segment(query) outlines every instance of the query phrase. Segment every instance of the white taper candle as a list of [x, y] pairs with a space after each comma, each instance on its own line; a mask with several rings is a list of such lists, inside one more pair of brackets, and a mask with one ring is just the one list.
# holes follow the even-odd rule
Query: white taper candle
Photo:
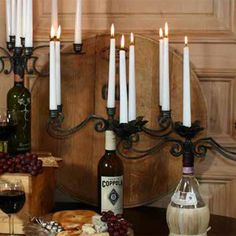
[[159, 105], [162, 106], [163, 94], [163, 53], [164, 55], [163, 48], [164, 50], [163, 45], [163, 31], [161, 27], [159, 30], [159, 37], [160, 35], [159, 44]]
[[50, 110], [57, 110], [56, 92], [56, 79], [55, 56], [55, 30], [52, 24], [51, 31], [50, 49], [50, 76], [49, 93], [49, 106]]
[[16, 34], [16, 4], [17, 6], [16, 0], [11, 0], [11, 36], [15, 36]]
[[56, 88], [57, 106], [61, 105], [61, 66], [60, 43], [61, 30], [61, 26], [59, 25], [57, 32], [57, 39], [55, 43], [56, 59]]
[[168, 25], [169, 24], [165, 23], [165, 36], [163, 40], [164, 55], [163, 56], [163, 89], [162, 110], [165, 111], [169, 111], [170, 109], [170, 96], [169, 79], [169, 50], [168, 33]]
[[114, 108], [115, 106], [115, 85], [116, 67], [115, 63], [116, 52], [115, 43], [114, 30], [114, 26], [112, 23], [111, 30], [110, 48], [109, 61], [109, 72], [108, 89], [107, 107], [108, 108]]
[[190, 82], [190, 64], [189, 53], [188, 40], [186, 36], [185, 37], [185, 46], [183, 50], [183, 56], [184, 54], [183, 63], [183, 125], [187, 127], [191, 127], [191, 101]]
[[130, 40], [131, 41], [129, 49], [129, 121], [135, 120], [136, 118], [136, 93], [135, 74], [135, 50], [134, 39], [134, 35], [135, 34], [131, 33]]
[[119, 65], [120, 83], [120, 123], [127, 123], [128, 121], [128, 116], [127, 111], [128, 113], [127, 100], [127, 92], [126, 73], [126, 53], [124, 48], [125, 44], [125, 40], [124, 35], [122, 35], [121, 42], [121, 47], [119, 57]]
[[11, 0], [5, 0], [6, 14], [6, 42], [9, 42], [10, 41], [10, 37], [9, 37], [11, 34]]
[[33, 4], [32, 0], [27, 0], [27, 4], [26, 15], [27, 15], [26, 28], [25, 45], [25, 47], [33, 47]]
[[28, 0], [23, 0], [22, 3], [22, 35], [21, 35], [24, 39], [26, 35], [26, 29], [27, 21], [31, 19], [28, 19], [27, 16], [27, 10]]
[[17, 18], [16, 25], [16, 47], [20, 47], [22, 46], [21, 44], [22, 28], [22, 0], [17, 0], [17, 9], [16, 20]]
[[75, 28], [74, 43], [77, 44], [81, 44], [82, 42], [82, 0], [77, 0], [76, 3], [76, 9], [75, 24]]

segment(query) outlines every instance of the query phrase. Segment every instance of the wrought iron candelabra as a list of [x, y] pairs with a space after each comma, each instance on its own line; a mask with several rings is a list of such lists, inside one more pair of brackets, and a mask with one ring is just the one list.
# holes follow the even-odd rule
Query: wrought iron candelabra
[[[98, 116], [93, 114], [89, 116], [79, 124], [69, 129], [61, 127], [64, 119], [64, 116], [62, 112], [55, 118], [49, 118], [47, 126], [47, 131], [52, 137], [59, 138], [65, 138], [77, 132], [84, 127], [91, 121], [95, 121], [94, 129], [98, 132], [103, 132], [108, 129], [114, 131], [119, 138], [119, 141], [117, 145], [117, 151], [119, 155], [126, 159], [132, 160], [145, 158], [147, 156], [155, 153], [168, 144], [171, 144], [170, 153], [175, 157], [186, 156], [190, 156], [189, 161], [192, 162], [194, 157], [201, 158], [199, 157], [205, 158], [208, 150], [214, 150], [221, 154], [228, 159], [236, 161], [236, 153], [226, 149], [219, 144], [211, 137], [196, 139], [197, 135], [204, 129], [200, 124], [200, 121], [195, 121], [191, 127], [186, 127], [180, 122], [173, 122], [171, 115], [171, 111], [161, 111], [158, 120], [159, 129], [151, 129], [146, 127], [147, 121], [142, 117], [138, 117], [134, 120], [127, 123], [121, 124], [115, 118], [115, 108], [107, 108], [107, 119], [101, 116]], [[146, 149], [139, 149], [135, 147], [135, 144], [139, 142], [139, 133], [144, 133], [149, 136], [157, 139], [157, 143], [153, 146]], [[131, 153], [135, 154], [133, 156], [129, 155]]]
[[[64, 115], [62, 110], [58, 112], [56, 117], [49, 117], [47, 125], [47, 131], [52, 137], [62, 139], [67, 137], [77, 132], [86, 126], [89, 122], [93, 121], [95, 122], [94, 129], [98, 132], [103, 132], [109, 129], [114, 131], [119, 139], [117, 146], [117, 151], [120, 156], [126, 159], [132, 160], [145, 158], [147, 156], [157, 152], [166, 145], [171, 144], [170, 152], [174, 157], [187, 156], [191, 153], [190, 157], [206, 157], [207, 150], [214, 150], [221, 154], [228, 159], [236, 161], [236, 153], [226, 149], [215, 141], [212, 137], [208, 137], [196, 139], [197, 135], [204, 129], [200, 124], [200, 121], [195, 121], [191, 127], [186, 127], [180, 122], [175, 122], [172, 120], [171, 111], [162, 111], [160, 106], [160, 115], [157, 120], [158, 129], [151, 129], [146, 126], [148, 122], [143, 116], [139, 116], [134, 120], [127, 123], [120, 123], [115, 117], [116, 108], [107, 108], [107, 118], [94, 114], [90, 115], [80, 123], [70, 128], [63, 128]], [[140, 142], [140, 132], [158, 140], [157, 143], [152, 146], [145, 149], [140, 149], [135, 146]], [[106, 85], [102, 89], [102, 95], [103, 99], [106, 99], [107, 92]], [[109, 48], [106, 49], [108, 52]]]
[[[20, 77], [24, 77], [24, 74], [34, 74], [42, 76], [47, 76], [48, 72], [44, 73], [40, 72], [37, 68], [37, 63], [39, 58], [35, 54], [34, 56], [35, 51], [43, 48], [47, 48], [50, 46], [48, 45], [40, 45], [36, 47], [25, 47], [25, 38], [21, 38], [21, 47], [16, 47], [15, 44], [15, 40], [16, 42], [15, 36], [10, 36], [9, 42], [6, 43], [7, 47], [7, 49], [0, 47], [0, 50], [5, 54], [2, 56], [0, 56], [0, 73], [4, 72], [5, 74], [9, 74], [12, 72], [15, 74], [19, 75]], [[73, 45], [74, 53], [78, 54], [82, 54], [82, 44], [75, 44]], [[9, 66], [7, 66], [6, 61], [10, 62], [9, 63]]]
[[[62, 128], [64, 117], [62, 109], [58, 110], [56, 116], [50, 116], [47, 125], [47, 131], [53, 138], [65, 138], [73, 134], [86, 126], [91, 121], [95, 121], [94, 129], [98, 132], [103, 132], [108, 129], [113, 130], [119, 138], [119, 141], [117, 145], [117, 152], [123, 157], [127, 159], [140, 159], [157, 152], [167, 144], [172, 144], [170, 152], [174, 157], [179, 157], [187, 153], [191, 153], [195, 157], [205, 157], [208, 150], [214, 150], [218, 152], [228, 159], [236, 161], [236, 153], [226, 149], [219, 144], [212, 138], [208, 137], [195, 140], [195, 138], [203, 129], [200, 125], [199, 121], [194, 122], [191, 127], [184, 127], [181, 122], [173, 122], [171, 115], [171, 111], [160, 111], [160, 116], [158, 119], [158, 129], [151, 129], [146, 126], [147, 121], [142, 117], [138, 117], [134, 120], [124, 124], [120, 124], [118, 120], [115, 119], [115, 108], [107, 108], [107, 118], [93, 114], [90, 115], [84, 120], [76, 126], [69, 128]], [[25, 73], [30, 74], [47, 75], [48, 73], [42, 74], [37, 68], [38, 57], [33, 54], [36, 50], [48, 47], [48, 45], [42, 45], [35, 47], [25, 47], [25, 41], [23, 37], [21, 40], [22, 47], [15, 47], [15, 36], [10, 36], [10, 40], [7, 44], [7, 49], [0, 47], [4, 54], [3, 56], [0, 56], [0, 73], [10, 74], [12, 72], [22, 77], [23, 77]], [[139, 142], [139, 133], [144, 133], [149, 136], [157, 139], [157, 143], [153, 146], [146, 149], [139, 149], [135, 147], [135, 144]], [[79, 54], [83, 54], [82, 49], [82, 44], [73, 44], [74, 53]], [[10, 65], [7, 68], [6, 61], [9, 61]], [[134, 153], [134, 156], [128, 155], [127, 152], [130, 153]], [[177, 134], [178, 138], [175, 137], [171, 134]]]
[[[3, 56], [0, 56], [0, 62], [1, 64], [0, 73], [4, 72], [5, 74], [9, 74], [13, 72], [21, 77], [24, 77], [25, 72], [28, 74], [40, 74], [42, 75], [37, 68], [37, 62], [39, 58], [37, 56], [33, 55], [35, 51], [39, 49], [48, 47], [48, 45], [42, 45], [34, 48], [32, 47], [25, 47], [25, 39], [21, 37], [21, 47], [16, 47], [15, 44], [15, 36], [10, 36], [10, 40], [6, 43], [7, 45], [7, 49], [0, 47], [4, 54]], [[6, 61], [10, 62], [9, 63], [9, 65], [7, 69]], [[30, 67], [30, 61], [32, 62]]]

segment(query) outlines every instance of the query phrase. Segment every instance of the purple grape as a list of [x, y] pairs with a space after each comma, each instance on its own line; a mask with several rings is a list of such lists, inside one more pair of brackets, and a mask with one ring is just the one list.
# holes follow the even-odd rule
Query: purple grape
[[18, 157], [14, 159], [15, 163], [20, 163], [21, 161], [22, 160]]
[[114, 229], [115, 228], [111, 227], [109, 229], [108, 227], [108, 231], [110, 234], [114, 233]]
[[43, 165], [43, 164], [42, 160], [37, 160], [37, 165], [38, 167], [42, 167]]
[[0, 158], [4, 158], [5, 157], [5, 153], [1, 152], [0, 153]]
[[38, 155], [36, 154], [32, 154], [32, 159], [37, 159], [38, 157]]
[[119, 230], [120, 227], [121, 226], [116, 223], [114, 226], [115, 231], [116, 230]]
[[4, 172], [5, 171], [10, 167], [6, 164], [4, 164], [2, 168], [3, 168]]
[[32, 166], [36, 166], [37, 164], [37, 160], [33, 160], [35, 159], [31, 160], [30, 165]]
[[25, 155], [27, 157], [31, 157], [31, 153], [30, 152], [26, 152]]
[[14, 173], [14, 168], [10, 167], [8, 169], [9, 174], [10, 173]]
[[27, 157], [24, 159], [26, 164], [29, 164], [31, 161], [32, 160], [28, 157]]
[[7, 163], [9, 166], [12, 165], [13, 162], [12, 159], [8, 159]]
[[116, 231], [111, 235], [116, 236], [120, 236], [119, 232]]
[[29, 173], [33, 176], [36, 176], [38, 174], [37, 171], [33, 170]]
[[117, 219], [122, 219], [123, 218], [122, 214], [118, 214], [116, 215]]
[[105, 216], [105, 215], [101, 217], [101, 221], [106, 222], [107, 220], [107, 218]]

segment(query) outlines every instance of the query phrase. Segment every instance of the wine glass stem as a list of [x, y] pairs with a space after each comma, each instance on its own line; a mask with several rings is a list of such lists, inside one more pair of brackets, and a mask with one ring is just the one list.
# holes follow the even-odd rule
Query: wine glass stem
[[14, 236], [14, 215], [12, 214], [7, 215], [9, 216], [9, 235]]

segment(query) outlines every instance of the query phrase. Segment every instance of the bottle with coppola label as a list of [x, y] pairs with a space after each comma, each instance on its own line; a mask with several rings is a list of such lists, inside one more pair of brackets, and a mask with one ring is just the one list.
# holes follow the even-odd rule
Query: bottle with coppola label
[[31, 150], [31, 95], [28, 89], [24, 85], [24, 73], [19, 71], [15, 71], [14, 78], [14, 86], [8, 91], [7, 98], [7, 110], [9, 115], [14, 114], [16, 122], [16, 129], [11, 135], [9, 139], [8, 146], [8, 151], [13, 154], [25, 153]]
[[105, 153], [99, 162], [98, 167], [98, 200], [99, 208], [100, 212], [104, 211], [108, 211], [110, 210], [114, 212], [114, 214], [123, 214], [123, 165], [121, 160], [116, 154], [116, 140], [115, 133], [108, 129], [105, 133]]

